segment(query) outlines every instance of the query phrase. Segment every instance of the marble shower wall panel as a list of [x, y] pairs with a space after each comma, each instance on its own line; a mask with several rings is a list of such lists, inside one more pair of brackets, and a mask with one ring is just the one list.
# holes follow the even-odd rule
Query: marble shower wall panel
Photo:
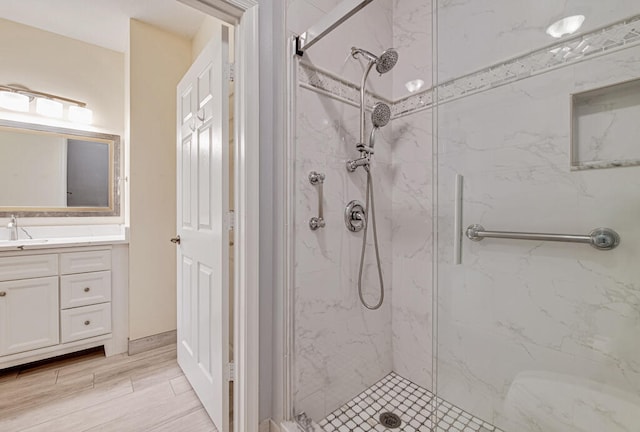
[[[425, 388], [432, 389], [432, 204], [432, 111], [429, 109], [393, 120], [392, 158], [393, 162], [393, 234], [392, 238], [393, 256], [392, 338], [394, 371]], [[394, 0], [393, 5], [393, 33], [394, 47], [398, 50], [400, 59], [393, 71], [393, 96], [396, 101], [411, 94], [405, 86], [406, 82], [418, 79], [425, 81], [422, 90], [430, 88], [432, 84], [431, 41], [432, 6], [430, 0]]]
[[432, 158], [431, 109], [393, 121], [393, 233], [392, 238], [393, 256], [392, 337], [394, 372], [425, 388], [432, 388], [432, 209]]
[[[640, 345], [636, 344], [640, 322], [640, 270], [638, 266], [640, 231], [637, 222], [640, 211], [640, 167], [571, 172], [569, 165], [570, 139], [570, 94], [640, 77], [640, 48], [636, 47], [610, 54], [441, 105], [438, 114], [438, 219], [439, 292], [438, 307], [438, 395], [510, 432], [628, 432], [637, 430], [640, 401]], [[585, 245], [489, 239], [477, 243], [463, 240], [463, 265], [452, 265], [453, 179], [457, 172], [465, 176], [463, 227], [480, 222], [486, 229], [584, 234], [601, 225], [615, 229], [623, 237], [619, 248], [603, 253]]]
[[393, 71], [393, 100], [396, 101], [411, 94], [405, 86], [407, 82], [414, 81], [418, 79], [424, 81], [424, 86], [419, 91], [423, 91], [432, 87], [432, 0], [393, 0], [393, 45], [398, 51], [400, 60]]
[[[392, 368], [391, 341], [391, 308], [389, 300], [377, 311], [366, 310], [359, 302], [357, 284], [362, 234], [349, 232], [344, 225], [344, 207], [352, 198], [364, 201], [366, 183], [363, 169], [349, 174], [345, 168], [345, 161], [358, 156], [356, 149], [359, 109], [299, 87], [297, 98], [295, 161], [295, 317], [295, 370], [294, 399], [296, 412], [305, 411], [315, 419], [319, 420], [390, 372]], [[391, 299], [391, 153], [387, 137], [390, 132], [384, 131], [378, 142], [374, 165], [377, 219], [381, 256], [388, 298]], [[325, 173], [324, 194], [324, 215], [327, 227], [314, 231], [309, 230], [308, 220], [317, 213], [317, 188], [309, 184], [308, 173], [313, 170]], [[365, 297], [370, 304], [378, 297], [378, 285], [372, 237], [370, 232], [363, 281]]]
[[640, 13], [640, 4], [635, 0], [602, 1], [598, 0], [541, 1], [523, 0], [438, 0], [438, 78], [440, 83], [458, 77], [554, 43], [559, 41], [548, 36], [545, 31], [550, 24], [563, 17], [580, 14], [586, 17], [583, 26], [575, 35], [587, 32]]
[[[329, 72], [359, 86], [366, 62], [361, 59], [354, 59], [351, 55], [351, 48], [356, 47], [365, 49], [376, 55], [393, 46], [393, 0], [375, 0], [330, 33], [307, 51], [304, 56], [304, 61], [316, 67]], [[290, 31], [295, 34], [303, 32], [325, 15], [339, 0], [291, 0], [287, 13], [288, 26]], [[379, 76], [374, 69], [368, 82], [367, 89], [387, 99], [392, 99], [392, 72]]]

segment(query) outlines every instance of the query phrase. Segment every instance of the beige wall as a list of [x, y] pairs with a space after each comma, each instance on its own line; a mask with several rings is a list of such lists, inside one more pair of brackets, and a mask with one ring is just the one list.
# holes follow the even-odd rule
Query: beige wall
[[124, 55], [121, 53], [3, 19], [0, 19], [0, 84], [19, 84], [34, 90], [50, 93], [86, 102], [88, 107], [94, 111], [94, 127], [114, 134], [123, 135], [124, 128]]
[[[124, 54], [80, 41], [0, 18], [0, 84], [17, 84], [36, 90], [83, 101], [94, 112], [94, 121], [92, 127], [81, 127], [84, 129], [100, 131], [123, 136], [125, 128], [124, 67]], [[85, 218], [30, 218], [22, 223], [28, 225], [53, 225], [111, 223], [120, 223], [125, 219], [121, 217]], [[37, 123], [53, 123], [42, 117], [23, 114], [17, 115], [12, 112], [0, 110], [0, 117], [13, 120]], [[57, 122], [60, 126], [74, 128], [73, 123]], [[121, 214], [126, 213], [123, 207]]]
[[128, 59], [128, 87], [130, 154], [130, 222], [130, 339], [136, 339], [176, 329], [176, 250], [168, 240], [176, 234], [176, 153], [175, 149], [176, 131], [176, 86], [191, 64], [191, 41], [138, 21], [131, 20]]
[[229, 36], [229, 50], [230, 62], [233, 62], [234, 48], [234, 29], [226, 23], [211, 16], [206, 16], [203, 21], [198, 31], [194, 36], [192, 40], [192, 61], [194, 61], [202, 51], [209, 41], [213, 39], [220, 41], [221, 35], [216, 33], [217, 25], [221, 24], [230, 27]]

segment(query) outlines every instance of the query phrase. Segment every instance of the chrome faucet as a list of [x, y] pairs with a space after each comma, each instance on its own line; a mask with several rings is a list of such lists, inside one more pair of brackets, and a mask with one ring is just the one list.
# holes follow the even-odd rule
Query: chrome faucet
[[15, 215], [11, 215], [9, 223], [7, 224], [7, 228], [11, 230], [10, 239], [12, 241], [18, 240], [18, 223], [17, 219]]

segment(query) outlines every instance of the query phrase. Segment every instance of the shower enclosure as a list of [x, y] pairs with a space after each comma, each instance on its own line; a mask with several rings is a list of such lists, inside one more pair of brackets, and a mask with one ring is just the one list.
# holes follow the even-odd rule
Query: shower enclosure
[[[307, 431], [316, 426], [327, 431], [385, 431], [626, 432], [640, 430], [640, 121], [640, 4], [637, 0], [540, 2], [531, 0], [290, 0], [286, 17], [292, 41], [310, 28], [356, 11], [301, 54], [291, 56], [291, 163], [293, 223], [290, 234], [293, 251], [291, 298], [290, 415]], [[380, 267], [377, 263], [370, 216], [361, 218], [370, 233], [347, 229], [345, 207], [353, 200], [367, 202], [367, 170], [349, 171], [344, 163], [359, 159], [375, 128], [375, 146], [371, 159]], [[390, 107], [390, 122], [378, 129], [367, 113], [364, 134], [360, 128], [360, 86], [371, 58], [351, 55], [354, 45], [377, 56], [393, 46], [399, 56], [394, 68], [381, 75], [372, 69], [364, 102], [369, 112], [382, 102]], [[318, 189], [308, 181], [310, 172], [323, 173], [323, 227], [311, 231], [308, 220], [317, 213]], [[384, 283], [384, 300], [374, 311], [360, 302], [358, 284], [363, 240], [366, 244], [361, 286], [364, 303], [375, 306], [380, 297], [380, 272]]]

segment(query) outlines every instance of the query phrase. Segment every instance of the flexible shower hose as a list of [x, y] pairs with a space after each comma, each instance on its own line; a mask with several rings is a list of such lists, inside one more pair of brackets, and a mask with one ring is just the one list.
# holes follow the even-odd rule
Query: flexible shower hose
[[[380, 260], [377, 233], [375, 213], [374, 192], [372, 182], [372, 177], [369, 166], [364, 166], [367, 173], [366, 199], [365, 210], [365, 221], [358, 280], [358, 291], [361, 303], [369, 310], [375, 310], [381, 307], [384, 299], [384, 286]], [[363, 296], [362, 287], [362, 279], [366, 247], [369, 216], [369, 202], [371, 202], [371, 210], [373, 229], [374, 243], [380, 287], [380, 297], [378, 302], [374, 306], [367, 304]]]

